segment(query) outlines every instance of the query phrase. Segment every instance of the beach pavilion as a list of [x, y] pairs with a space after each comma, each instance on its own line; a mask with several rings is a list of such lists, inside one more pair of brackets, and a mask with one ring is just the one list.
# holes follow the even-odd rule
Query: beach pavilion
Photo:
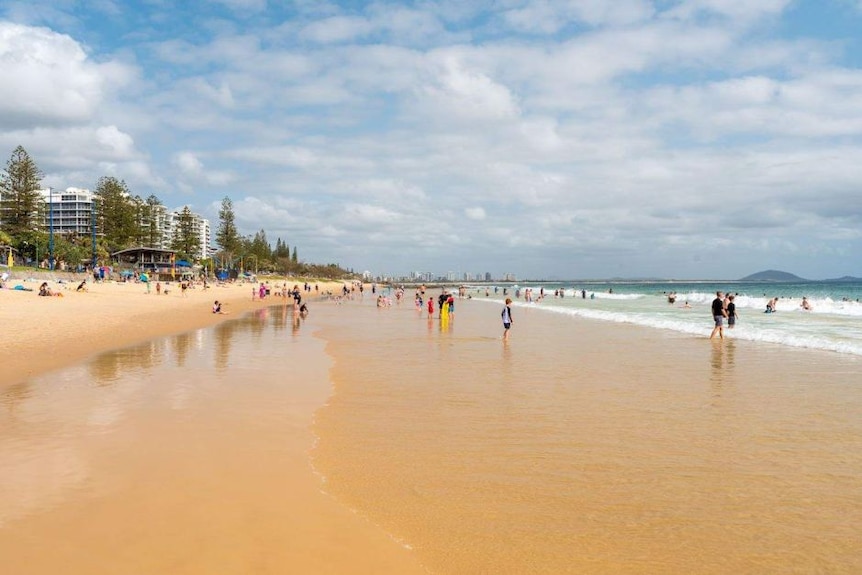
[[162, 279], [169, 280], [186, 271], [190, 264], [181, 260], [177, 261], [175, 251], [166, 249], [143, 247], [136, 247], [118, 251], [111, 254], [112, 261], [121, 269], [132, 269], [138, 272], [146, 272], [156, 279]]

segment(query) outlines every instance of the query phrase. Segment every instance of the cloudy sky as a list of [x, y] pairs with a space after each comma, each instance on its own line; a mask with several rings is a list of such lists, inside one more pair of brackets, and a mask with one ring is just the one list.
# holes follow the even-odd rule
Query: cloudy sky
[[413, 271], [514, 273], [520, 278], [648, 277], [733, 279], [771, 267], [814, 279], [862, 274], [862, 0], [452, 0], [401, 2], [290, 0], [0, 0], [0, 166], [22, 144], [45, 174], [44, 186], [94, 188], [99, 176], [117, 176], [143, 197], [155, 194], [170, 208], [188, 205], [217, 224], [220, 200], [231, 197], [242, 233], [261, 230], [298, 248], [300, 259], [398, 275]]

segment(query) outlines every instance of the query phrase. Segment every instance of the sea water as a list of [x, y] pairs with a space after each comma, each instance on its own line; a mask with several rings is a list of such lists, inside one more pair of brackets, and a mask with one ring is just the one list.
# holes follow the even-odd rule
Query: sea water
[[[632, 324], [695, 335], [709, 334], [712, 329], [711, 303], [717, 290], [734, 295], [738, 318], [736, 326], [726, 335], [742, 340], [767, 342], [796, 347], [826, 350], [862, 356], [862, 282], [812, 282], [782, 283], [710, 281], [706, 282], [642, 282], [532, 283], [490, 287], [472, 286], [469, 291], [474, 298], [485, 299], [486, 290], [494, 301], [503, 297], [503, 290], [520, 305], [533, 305], [554, 313], [620, 323]], [[778, 297], [777, 313], [765, 313], [767, 301]], [[525, 296], [527, 288], [532, 288], [532, 303], [526, 301]], [[802, 309], [802, 297], [807, 297], [811, 309]], [[668, 302], [670, 294], [674, 294], [673, 303]], [[561, 289], [563, 297], [553, 295]], [[543, 289], [545, 298], [538, 299]]]

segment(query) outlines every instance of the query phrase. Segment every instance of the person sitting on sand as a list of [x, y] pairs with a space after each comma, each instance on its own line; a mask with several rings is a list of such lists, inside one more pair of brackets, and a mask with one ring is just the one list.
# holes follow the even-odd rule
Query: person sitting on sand
[[87, 291], [86, 280], [84, 280], [76, 287], [76, 292]]
[[215, 314], [224, 314], [227, 312], [222, 311], [222, 303], [217, 300], [215, 300], [212, 309], [212, 313]]
[[299, 313], [302, 318], [308, 317], [307, 316], [309, 312], [307, 305], [304, 302], [299, 308]]
[[38, 294], [40, 296], [52, 296], [61, 297], [64, 295], [59, 292], [53, 292], [48, 286], [48, 282], [44, 282], [40, 286]]

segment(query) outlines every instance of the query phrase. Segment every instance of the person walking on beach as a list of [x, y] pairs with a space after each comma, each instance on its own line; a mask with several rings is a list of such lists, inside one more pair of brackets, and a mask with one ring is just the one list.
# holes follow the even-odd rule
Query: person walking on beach
[[509, 335], [510, 328], [513, 322], [510, 304], [513, 302], [510, 298], [506, 298], [504, 307], [501, 313], [504, 330], [502, 339], [507, 342]]
[[723, 339], [723, 328], [724, 318], [726, 317], [727, 313], [725, 309], [721, 291], [716, 292], [716, 298], [712, 301], [711, 308], [715, 324], [709, 339], [713, 339], [717, 332], [721, 339]]

